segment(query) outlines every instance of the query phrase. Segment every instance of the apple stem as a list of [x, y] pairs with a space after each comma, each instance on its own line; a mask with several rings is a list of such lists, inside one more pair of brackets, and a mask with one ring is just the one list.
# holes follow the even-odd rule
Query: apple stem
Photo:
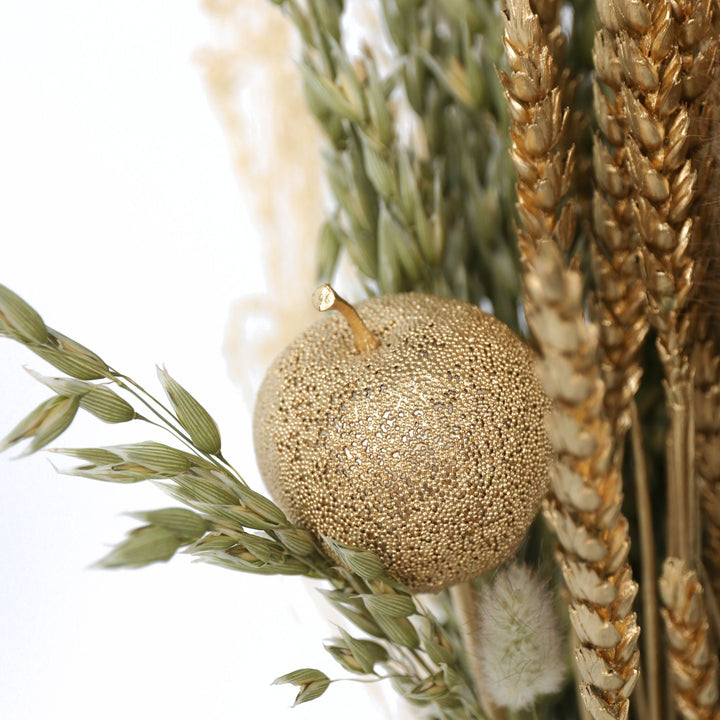
[[313, 295], [313, 304], [316, 310], [323, 312], [334, 309], [342, 313], [352, 330], [355, 350], [361, 352], [372, 350], [379, 345], [379, 341], [376, 337], [367, 327], [353, 306], [338, 295], [331, 285], [326, 283], [316, 289]]

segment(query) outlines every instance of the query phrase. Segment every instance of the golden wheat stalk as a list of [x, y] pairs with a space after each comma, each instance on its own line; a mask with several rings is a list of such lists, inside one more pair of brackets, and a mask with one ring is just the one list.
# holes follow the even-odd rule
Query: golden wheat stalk
[[[622, 451], [623, 439], [630, 426], [630, 405], [639, 385], [642, 374], [639, 355], [649, 326], [646, 317], [645, 291], [637, 267], [637, 251], [632, 235], [631, 185], [625, 165], [626, 154], [626, 123], [615, 41], [607, 29], [599, 29], [595, 36], [593, 56], [597, 77], [593, 86], [594, 113], [600, 131], [594, 136], [593, 157], [594, 173], [597, 186], [593, 199], [594, 241], [591, 246], [596, 286], [595, 313], [600, 331], [600, 352], [602, 373], [606, 388], [604, 403], [605, 412], [613, 425], [618, 465]], [[598, 80], [604, 84], [604, 92]]]
[[659, 584], [661, 598], [664, 606], [662, 614], [666, 629], [670, 667], [674, 681], [674, 699], [678, 710], [685, 720], [718, 720], [720, 716], [720, 707], [718, 691], [718, 660], [710, 643], [707, 616], [704, 605], [703, 590], [696, 573], [690, 570], [680, 558], [666, 558]]
[[551, 494], [543, 509], [559, 540], [558, 558], [570, 593], [570, 617], [581, 644], [575, 656], [582, 679], [581, 694], [594, 719], [627, 718], [630, 697], [638, 678], [638, 628], [632, 606], [637, 590], [627, 558], [629, 548], [628, 523], [621, 511], [622, 483], [620, 474], [611, 459], [612, 443], [611, 427], [601, 414], [604, 389], [597, 361], [597, 329], [585, 323], [580, 274], [566, 267], [558, 248], [550, 242], [540, 246], [535, 259], [526, 276], [526, 290], [530, 297], [528, 323], [539, 343], [543, 356], [538, 368], [546, 392], [556, 403], [546, 426], [558, 458], [551, 472]]
[[689, 304], [693, 283], [694, 262], [688, 253], [694, 232], [691, 211], [697, 175], [686, 153], [690, 121], [687, 107], [682, 101], [682, 82], [685, 75], [678, 39], [684, 28], [674, 17], [670, 1], [613, 3], [599, 0], [598, 10], [605, 29], [608, 49], [598, 67], [611, 65], [605, 76], [616, 85], [616, 99], [622, 103], [625, 138], [623, 164], [630, 182], [630, 220], [640, 242], [643, 275], [648, 301], [649, 317], [657, 332], [657, 345], [664, 370], [666, 395], [670, 424], [667, 448], [668, 486], [668, 552], [694, 563], [697, 550], [693, 535], [692, 521], [697, 503], [692, 462], [692, 387], [688, 351], [692, 326]]
[[517, 172], [517, 207], [520, 223], [518, 231], [520, 257], [524, 268], [530, 262], [540, 241], [551, 238], [564, 252], [568, 252], [574, 237], [575, 222], [573, 201], [566, 202], [572, 173], [574, 150], [561, 147], [569, 111], [563, 107], [561, 91], [557, 85], [558, 69], [551, 49], [538, 17], [531, 8], [528, 0], [510, 0], [503, 41], [511, 74], [501, 73], [500, 78], [503, 85], [511, 119], [511, 156]]
[[527, 320], [543, 356], [539, 369], [546, 393], [556, 402], [547, 427], [558, 458], [551, 472], [551, 494], [545, 505], [545, 515], [559, 538], [558, 558], [569, 590], [571, 622], [580, 642], [576, 655], [583, 699], [593, 718], [627, 718], [630, 695], [638, 679], [638, 629], [632, 605], [637, 590], [627, 559], [629, 545], [628, 523], [621, 512], [621, 476], [611, 460], [612, 436], [609, 424], [602, 418], [604, 387], [598, 368], [596, 331], [585, 323], [581, 275], [566, 267], [563, 257], [572, 243], [574, 230], [573, 205], [567, 199], [573, 152], [564, 150], [562, 140], [568, 113], [562, 107], [554, 57], [539, 19], [526, 0], [510, 0], [504, 40], [511, 74], [501, 76], [512, 121], [512, 156], [518, 172], [518, 210], [521, 226], [519, 234], [526, 293], [524, 300]]

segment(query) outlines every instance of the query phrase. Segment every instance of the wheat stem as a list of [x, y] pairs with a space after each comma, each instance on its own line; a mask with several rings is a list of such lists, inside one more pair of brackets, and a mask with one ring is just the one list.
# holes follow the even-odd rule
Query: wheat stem
[[655, 580], [657, 576], [655, 557], [655, 543], [652, 519], [652, 510], [648, 482], [647, 467], [642, 437], [642, 429], [636, 404], [633, 400], [630, 404], [631, 427], [630, 436], [633, 464], [641, 562], [641, 594], [643, 606], [643, 646], [644, 652], [642, 677], [646, 691], [647, 701], [647, 711], [640, 715], [651, 720], [660, 720], [662, 708], [659, 658], [660, 657], [659, 616], [657, 597], [655, 590]]

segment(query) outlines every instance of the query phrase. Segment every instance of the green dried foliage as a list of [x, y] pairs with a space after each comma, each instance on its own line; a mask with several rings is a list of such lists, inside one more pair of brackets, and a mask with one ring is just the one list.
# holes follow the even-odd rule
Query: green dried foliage
[[[498, 316], [517, 329], [517, 262], [513, 229], [513, 186], [505, 108], [494, 68], [502, 63], [502, 20], [490, 3], [384, 1], [385, 23], [399, 56], [393, 71], [381, 77], [374, 59], [369, 55], [352, 63], [343, 48], [343, 37], [334, 19], [342, 9], [341, 3], [284, 1], [279, 3], [298, 28], [305, 43], [301, 71], [308, 104], [327, 136], [330, 145], [325, 157], [328, 180], [337, 208], [322, 230], [319, 252], [319, 275], [330, 280], [341, 250], [346, 251], [365, 279], [368, 292], [419, 290], [477, 301], [490, 299]], [[428, 146], [425, 154], [401, 138], [395, 106], [399, 95], [415, 115]]]
[[[45, 326], [38, 313], [2, 285], [0, 296], [5, 303], [0, 332], [41, 355], [52, 348], [55, 367], [83, 368], [69, 377], [47, 377], [31, 371], [34, 378], [57, 394], [24, 418], [1, 443], [2, 450], [29, 439], [28, 454], [45, 446], [64, 431], [81, 408], [108, 422], [134, 421], [162, 426], [184, 449], [155, 440], [97, 448], [57, 448], [52, 451], [82, 463], [60, 471], [66, 474], [117, 483], [153, 482], [186, 507], [130, 513], [142, 523], [96, 565], [102, 568], [136, 568], [170, 559], [180, 550], [205, 562], [248, 573], [268, 575], [301, 575], [325, 581], [331, 588], [323, 591], [330, 603], [366, 637], [357, 637], [340, 628], [340, 638], [327, 642], [327, 651], [342, 667], [368, 680], [392, 679], [412, 703], [434, 708], [440, 717], [452, 718], [452, 708], [471, 708], [467, 717], [481, 717], [467, 677], [460, 668], [451, 671], [445, 662], [456, 657], [453, 638], [446, 635], [440, 622], [414, 601], [409, 591], [389, 577], [375, 553], [323, 538], [332, 555], [327, 554], [313, 534], [290, 523], [283, 512], [268, 498], [249, 487], [220, 453], [220, 436], [213, 418], [195, 399], [163, 370], [157, 373], [173, 407], [167, 408], [134, 381], [115, 370], [86, 348], [54, 331], [40, 332]], [[280, 677], [275, 682], [292, 684], [299, 688], [295, 704], [317, 699], [332, 681], [321, 671], [303, 669]], [[147, 417], [136, 411], [135, 404], [141, 404]], [[82, 367], [73, 363], [81, 356]], [[117, 392], [101, 382], [115, 385]]]

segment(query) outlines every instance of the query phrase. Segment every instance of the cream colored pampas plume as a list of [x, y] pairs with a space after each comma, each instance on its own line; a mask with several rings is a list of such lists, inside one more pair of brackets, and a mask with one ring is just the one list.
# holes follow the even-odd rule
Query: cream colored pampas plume
[[204, 49], [199, 55], [205, 82], [227, 136], [239, 181], [261, 237], [269, 296], [240, 298], [231, 310], [225, 351], [231, 374], [241, 385], [250, 404], [269, 361], [303, 328], [316, 318], [309, 297], [315, 282], [315, 245], [323, 218], [322, 169], [319, 148], [319, 131], [304, 101], [299, 74], [293, 57], [298, 55], [299, 43], [294, 27], [268, 0], [204, 0], [204, 9], [215, 20], [219, 39], [214, 47]]
[[524, 565], [512, 565], [499, 571], [493, 580], [480, 595], [478, 611], [480, 622], [477, 635], [477, 651], [486, 691], [494, 704], [515, 711], [529, 708], [542, 696], [556, 692], [560, 689], [566, 672], [564, 657], [563, 639], [553, 607], [553, 599], [539, 577]]

